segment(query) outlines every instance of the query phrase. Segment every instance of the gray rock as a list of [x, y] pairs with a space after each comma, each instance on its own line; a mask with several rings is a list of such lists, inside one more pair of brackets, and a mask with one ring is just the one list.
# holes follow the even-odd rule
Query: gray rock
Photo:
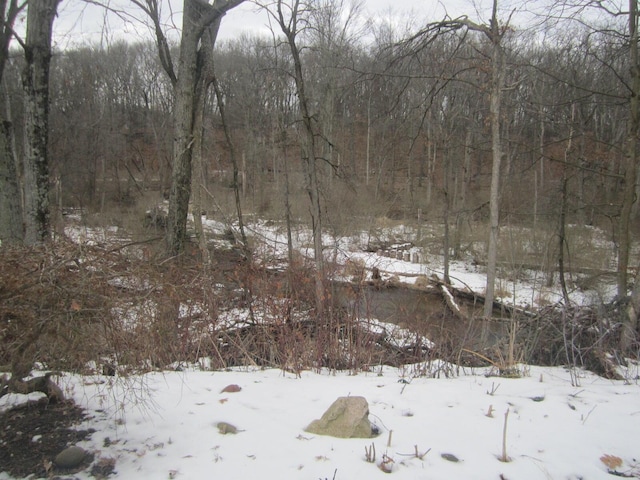
[[87, 452], [80, 447], [76, 446], [70, 446], [62, 451], [55, 457], [54, 461], [55, 465], [61, 468], [74, 468], [80, 465], [84, 461], [87, 456]]
[[321, 435], [326, 435], [341, 438], [372, 438], [372, 429], [371, 424], [368, 418], [369, 410], [367, 400], [363, 397], [339, 397], [322, 416], [319, 420], [315, 420], [304, 430], [310, 433]]
[[442, 453], [441, 456], [444, 459], [448, 461], [456, 463], [460, 462], [459, 458], [452, 454], [448, 453]]

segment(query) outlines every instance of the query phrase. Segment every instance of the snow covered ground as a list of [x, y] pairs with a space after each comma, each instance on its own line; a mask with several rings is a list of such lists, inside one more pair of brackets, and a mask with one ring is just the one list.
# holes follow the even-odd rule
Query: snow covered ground
[[[339, 479], [343, 480], [384, 478], [413, 479], [612, 479], [610, 472], [640, 478], [640, 453], [638, 442], [640, 427], [640, 388], [636, 369], [627, 373], [629, 381], [609, 381], [582, 371], [576, 376], [562, 368], [524, 367], [525, 377], [515, 379], [487, 377], [484, 370], [467, 370], [452, 378], [413, 377], [419, 366], [398, 369], [386, 368], [353, 376], [343, 372], [303, 372], [301, 378], [278, 370], [193, 371], [154, 373], [128, 379], [109, 377], [63, 377], [60, 382], [66, 392], [87, 409], [91, 418], [78, 427], [97, 429], [90, 440], [79, 444], [95, 455], [95, 461], [115, 460], [116, 479]], [[373, 439], [342, 439], [313, 435], [303, 430], [339, 396], [363, 396], [368, 400], [371, 420], [382, 433]], [[501, 462], [505, 414], [509, 410], [505, 447], [510, 462]], [[238, 428], [235, 434], [221, 434], [216, 424], [224, 421]], [[365, 450], [375, 445], [375, 463], [366, 462]], [[378, 468], [384, 457], [392, 473], [388, 474]], [[231, 384], [241, 387], [240, 392], [221, 392]], [[2, 405], [17, 400], [13, 394], [2, 398]], [[92, 478], [86, 471], [73, 475], [80, 479]]]

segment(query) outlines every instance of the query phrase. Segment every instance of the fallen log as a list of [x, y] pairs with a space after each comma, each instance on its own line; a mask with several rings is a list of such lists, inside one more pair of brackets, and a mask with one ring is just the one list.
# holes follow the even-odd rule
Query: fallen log
[[463, 313], [458, 305], [455, 300], [452, 294], [444, 283], [439, 283], [439, 288], [441, 291], [446, 304], [451, 312], [460, 319], [464, 320], [468, 320], [467, 316]]
[[60, 375], [60, 372], [49, 372], [44, 375], [32, 378], [28, 380], [9, 378], [5, 375], [0, 378], [0, 397], [10, 393], [27, 394], [35, 392], [40, 392], [45, 394], [51, 403], [55, 403], [64, 401], [64, 395], [61, 388], [49, 378], [53, 375]]

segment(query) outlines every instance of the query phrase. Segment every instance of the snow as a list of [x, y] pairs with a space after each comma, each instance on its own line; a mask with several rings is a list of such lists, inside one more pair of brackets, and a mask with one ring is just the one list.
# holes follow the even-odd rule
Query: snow
[[[636, 381], [610, 381], [580, 370], [577, 378], [562, 367], [520, 367], [527, 375], [516, 379], [485, 376], [486, 370], [466, 370], [451, 379], [412, 375], [425, 370], [423, 364], [398, 369], [385, 367], [353, 376], [345, 372], [303, 372], [300, 377], [277, 370], [190, 371], [154, 373], [129, 378], [64, 376], [59, 380], [64, 390], [89, 411], [89, 419], [77, 428], [96, 428], [92, 438], [79, 444], [100, 459], [114, 459], [116, 473], [111, 478], [128, 478], [321, 479], [387, 478], [378, 466], [385, 454], [392, 460], [392, 479], [436, 479], [453, 478], [476, 479], [585, 479], [612, 478], [600, 458], [609, 454], [624, 461], [616, 472], [640, 475], [637, 440], [640, 429], [640, 387]], [[307, 434], [303, 428], [321, 415], [338, 396], [363, 396], [368, 400], [371, 420], [382, 432], [373, 439], [341, 439]], [[505, 411], [509, 411], [505, 446], [511, 462], [500, 462]], [[218, 422], [227, 422], [237, 427], [239, 433], [222, 435], [216, 427]], [[375, 445], [376, 464], [365, 461], [365, 450]], [[229, 384], [240, 385], [240, 393], [221, 392]], [[80, 479], [92, 478], [85, 470], [74, 476]], [[454, 455], [460, 462], [451, 462], [441, 455]]]
[[[424, 248], [414, 246], [408, 239], [416, 243], [416, 229], [403, 225], [376, 230], [375, 237], [365, 231], [355, 235], [340, 237], [323, 234], [326, 259], [343, 266], [349, 261], [363, 265], [369, 271], [375, 267], [379, 269], [384, 280], [395, 278], [404, 284], [415, 284], [418, 278], [436, 276], [442, 280], [444, 273], [443, 254], [430, 252]], [[547, 286], [547, 278], [543, 273], [525, 268], [520, 268], [515, 261], [511, 272], [499, 270], [496, 282], [496, 299], [508, 305], [526, 308], [534, 308], [563, 302], [563, 296], [558, 280], [551, 287]], [[256, 258], [271, 259], [274, 265], [280, 265], [286, 257], [287, 240], [285, 231], [280, 224], [260, 220], [250, 223], [247, 228], [248, 234], [256, 239]], [[471, 257], [460, 260], [451, 260], [449, 268], [449, 276], [453, 287], [483, 295], [486, 285], [486, 271], [484, 267], [476, 264]], [[568, 278], [570, 300], [575, 304], [585, 306], [612, 302], [616, 294], [615, 282], [598, 281], [591, 289], [582, 289], [570, 282]], [[602, 268], [609, 268], [613, 250], [605, 232], [592, 227], [589, 238], [582, 239], [591, 246], [583, 250], [594, 252], [592, 257], [603, 259]], [[293, 247], [308, 258], [313, 258], [311, 231], [307, 228], [299, 228], [293, 232]], [[416, 254], [421, 261], [417, 264], [407, 260], [387, 257], [378, 252], [364, 251], [370, 240], [389, 244], [388, 252], [406, 251], [411, 259]], [[203, 223], [213, 234], [221, 230], [220, 223], [203, 218]], [[519, 229], [517, 233], [524, 238], [531, 236], [531, 230]], [[424, 225], [422, 235], [439, 238], [437, 232], [429, 233]], [[510, 228], [502, 227], [508, 233]]]
[[[369, 271], [376, 266], [385, 280], [393, 279], [406, 284], [415, 284], [419, 278], [436, 276], [442, 280], [444, 272], [443, 252], [433, 252], [426, 248], [416, 246], [418, 234], [415, 228], [400, 224], [372, 229], [368, 232], [363, 231], [349, 236], [323, 235], [323, 243], [327, 260], [343, 266], [348, 262], [356, 262]], [[547, 286], [546, 274], [519, 266], [515, 259], [509, 271], [498, 269], [495, 298], [505, 304], [525, 308], [536, 308], [552, 304], [563, 304], [563, 296], [558, 280], [551, 287]], [[287, 258], [287, 240], [285, 228], [281, 223], [254, 218], [245, 225], [247, 235], [253, 238], [255, 262], [271, 268], [283, 268]], [[580, 229], [570, 225], [568, 230], [579, 230], [576, 234], [585, 245], [582, 250], [591, 253], [588, 260], [598, 263], [595, 267], [615, 272], [615, 257], [612, 243], [605, 232], [594, 227]], [[578, 274], [568, 275], [567, 279], [570, 301], [577, 305], [588, 306], [612, 302], [617, 293], [615, 281], [605, 281], [600, 279], [588, 288], [580, 288]], [[453, 287], [483, 295], [486, 285], [486, 271], [470, 256], [461, 260], [451, 260], [449, 268], [449, 276]], [[91, 245], [116, 241], [122, 242], [126, 237], [118, 227], [88, 227], [80, 223], [79, 217], [71, 215], [66, 219], [75, 222], [65, 227], [65, 235], [75, 242]], [[227, 223], [202, 216], [203, 228], [211, 237], [210, 242], [222, 248], [230, 247], [228, 241], [219, 239], [232, 229], [239, 238], [237, 223]], [[298, 225], [292, 232], [293, 248], [310, 260], [313, 256], [311, 229]], [[408, 253], [410, 258], [417, 254], [420, 263], [385, 256], [380, 252], [364, 251], [371, 241], [388, 244], [388, 254], [399, 251]], [[527, 239], [533, 235], [532, 230], [505, 226], [502, 230], [505, 237]], [[437, 245], [441, 244], [441, 234], [424, 224], [421, 229], [421, 239], [432, 238]], [[516, 240], [523, 255], [535, 252], [535, 246], [529, 240]], [[134, 289], [137, 285], [120, 285]], [[144, 281], [140, 281], [140, 289], [145, 287]], [[123, 280], [113, 279], [114, 284]], [[166, 209], [166, 203], [158, 208]]]

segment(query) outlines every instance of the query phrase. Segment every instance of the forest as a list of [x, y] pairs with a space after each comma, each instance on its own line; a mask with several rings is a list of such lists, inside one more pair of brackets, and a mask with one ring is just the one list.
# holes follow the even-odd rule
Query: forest
[[[119, 475], [123, 478], [350, 478], [397, 473], [400, 478], [555, 478], [598, 478], [606, 474], [640, 479], [636, 452], [640, 295], [639, 206], [640, 65], [637, 0], [476, 0], [438, 3], [439, 18], [373, 12], [365, 0], [7, 0], [0, 2], [0, 431], [0, 478], [103, 478]], [[335, 400], [337, 404], [358, 403], [358, 436], [310, 430], [318, 406]], [[233, 12], [250, 5], [265, 27], [234, 36], [222, 35]], [[100, 38], [85, 41], [83, 12], [74, 21], [80, 32], [66, 25], [68, 8], [91, 8]], [[124, 22], [122, 31], [110, 31], [114, 17]], [[490, 439], [502, 442], [499, 456]]]
[[[611, 374], [609, 359], [637, 355], [640, 303], [637, 182], [640, 77], [636, 2], [566, 0], [548, 7], [544, 16], [518, 17], [526, 2], [492, 2], [484, 13], [470, 5], [468, 14], [421, 23], [367, 18], [363, 2], [340, 0], [254, 1], [270, 20], [271, 34], [216, 40], [227, 13], [242, 0], [185, 0], [169, 31], [158, 0], [132, 0], [122, 12], [135, 12], [139, 28], [153, 32], [148, 41], [112, 41], [55, 50], [51, 41], [58, 1], [48, 0], [40, 13], [34, 3], [3, 2], [0, 111], [3, 118], [0, 226], [2, 271], [0, 364], [13, 374], [3, 381], [3, 391], [37, 388], [23, 381], [37, 361], [54, 370], [83, 370], [89, 361], [128, 372], [211, 355], [219, 368], [248, 362], [272, 366], [364, 368], [373, 349], [382, 348], [395, 364], [424, 357], [423, 347], [401, 354], [353, 326], [358, 316], [336, 290], [339, 266], [332, 262], [327, 239], [367, 233], [362, 250], [382, 253], [394, 246], [377, 232], [400, 225], [413, 229], [412, 245], [443, 257], [443, 270], [422, 285], [447, 289], [451, 261], [466, 261], [486, 271], [486, 288], [473, 294], [473, 308], [462, 316], [481, 330], [441, 329], [442, 342], [428, 356], [512, 366], [518, 360], [553, 364], [573, 361]], [[561, 290], [561, 299], [523, 311], [499, 303], [496, 276], [518, 276], [523, 270], [535, 271]], [[285, 266], [272, 269], [250, 227], [259, 221], [287, 232]], [[577, 305], [570, 297], [579, 275], [585, 284], [612, 283], [617, 293], [595, 305]], [[75, 242], [68, 233], [71, 224], [88, 228], [115, 228], [127, 233], [104, 244]], [[354, 261], [346, 267], [363, 287], [392, 288], [373, 268]], [[247, 310], [250, 321], [232, 331], [218, 320], [231, 307]], [[519, 326], [497, 342], [487, 340], [486, 323], [495, 320]], [[606, 255], [583, 240], [595, 230], [609, 246]], [[304, 256], [291, 240], [302, 231], [309, 232]], [[220, 235], [205, 230], [208, 219], [225, 225]], [[24, 16], [28, 25], [23, 39], [12, 28]], [[150, 321], [129, 325], [143, 308]], [[354, 346], [345, 354], [346, 331]], [[468, 293], [452, 290], [457, 300]]]

